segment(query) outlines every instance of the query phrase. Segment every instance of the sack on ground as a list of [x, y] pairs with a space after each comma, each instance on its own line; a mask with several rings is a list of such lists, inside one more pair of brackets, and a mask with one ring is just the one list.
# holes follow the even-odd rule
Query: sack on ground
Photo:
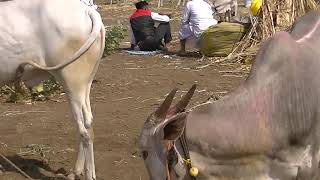
[[243, 36], [245, 35], [247, 28], [246, 26], [238, 23], [233, 23], [223, 22], [216, 25], [210, 27], [204, 32], [202, 34], [200, 42], [200, 50], [203, 55], [210, 57], [218, 57], [225, 56], [229, 55], [232, 51], [237, 45]]

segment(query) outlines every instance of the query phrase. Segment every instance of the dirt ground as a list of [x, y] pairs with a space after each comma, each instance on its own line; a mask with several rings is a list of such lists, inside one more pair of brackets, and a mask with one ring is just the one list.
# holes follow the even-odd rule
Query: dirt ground
[[[131, 56], [122, 51], [118, 51], [103, 60], [96, 77], [97, 82], [93, 84], [91, 96], [94, 116], [95, 142], [95, 155], [97, 178], [105, 180], [147, 180], [147, 175], [142, 160], [138, 157], [136, 141], [143, 123], [148, 115], [156, 108], [170, 90], [176, 87], [180, 89], [178, 97], [188, 90], [194, 83], [198, 84], [198, 88], [189, 107], [203, 102], [211, 96], [221, 96], [233, 89], [245, 78], [248, 67], [237, 63], [221, 63], [205, 67], [210, 61], [197, 62], [202, 57], [181, 57], [173, 55], [137, 56]], [[3, 98], [0, 107], [0, 152], [16, 164], [34, 179], [58, 179], [53, 177], [54, 172], [65, 174], [71, 171], [75, 161], [78, 141], [76, 127], [70, 113], [68, 104], [63, 96], [57, 97], [58, 101], [36, 102], [32, 104], [19, 104], [5, 103]], [[100, 10], [106, 26], [122, 23], [126, 24], [128, 15], [133, 11], [133, 6], [120, 7], [114, 5], [110, 6], [104, 6]], [[0, 180], [19, 180], [24, 178], [0, 157], [0, 164], [4, 167], [4, 172], [0, 173]], [[177, 38], [177, 32], [179, 22], [177, 17], [172, 23], [172, 30], [174, 34], [175, 42], [170, 48], [174, 50], [178, 49]], [[122, 44], [123, 47], [129, 46], [127, 37]], [[163, 7], [162, 11], [170, 11]], [[179, 15], [180, 10], [173, 13]]]

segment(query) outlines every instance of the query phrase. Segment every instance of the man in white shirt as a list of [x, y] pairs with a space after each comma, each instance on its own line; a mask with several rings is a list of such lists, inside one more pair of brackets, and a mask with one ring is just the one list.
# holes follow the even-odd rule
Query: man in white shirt
[[[140, 1], [135, 4], [136, 10], [130, 17], [130, 22], [132, 33], [131, 38], [131, 49], [135, 49], [136, 46], [141, 50], [148, 51], [152, 51], [158, 49], [163, 50], [167, 50], [166, 46], [172, 39], [170, 26], [169, 21], [170, 21], [170, 17], [166, 15], [161, 15], [158, 13], [152, 12], [148, 7], [148, 3], [145, 1]], [[159, 26], [155, 28], [155, 22], [160, 22]], [[164, 41], [164, 45], [163, 42], [161, 42]]]
[[244, 0], [244, 3], [246, 8], [250, 8], [251, 4], [251, 0]]
[[213, 12], [212, 7], [208, 3], [203, 0], [192, 0], [187, 3], [185, 8], [184, 11], [182, 19], [181, 28], [179, 32], [180, 44], [181, 47], [179, 53], [184, 54], [186, 50], [185, 47], [187, 39], [188, 40], [194, 40], [198, 45], [200, 38], [201, 34], [209, 27], [218, 23], [213, 17]]

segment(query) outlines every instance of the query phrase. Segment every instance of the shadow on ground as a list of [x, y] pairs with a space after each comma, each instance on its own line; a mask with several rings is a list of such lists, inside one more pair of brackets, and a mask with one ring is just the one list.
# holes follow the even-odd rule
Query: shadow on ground
[[[62, 168], [56, 171], [50, 168], [48, 164], [45, 162], [40, 160], [32, 159], [25, 158], [17, 155], [5, 157], [11, 161], [29, 176], [34, 179], [49, 180], [66, 180], [67, 178], [67, 174], [66, 170]], [[4, 159], [0, 159], [0, 163], [3, 167], [3, 169], [5, 173], [12, 172], [20, 174], [23, 176], [20, 172], [6, 161]]]

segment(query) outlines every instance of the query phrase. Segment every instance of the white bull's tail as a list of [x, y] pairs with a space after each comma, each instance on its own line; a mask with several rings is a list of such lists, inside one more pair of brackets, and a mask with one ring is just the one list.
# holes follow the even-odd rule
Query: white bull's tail
[[31, 65], [39, 69], [47, 71], [51, 71], [60, 69], [74, 62], [82, 55], [89, 50], [89, 49], [97, 38], [101, 31], [101, 29], [104, 29], [103, 24], [100, 17], [99, 13], [93, 9], [89, 9], [89, 11], [88, 13], [90, 18], [92, 22], [92, 30], [89, 36], [89, 37], [79, 50], [74, 53], [74, 55], [62, 63], [55, 66], [50, 67], [38, 65], [37, 63], [31, 61], [27, 62], [24, 62], [24, 63], [20, 65], [20, 67], [24, 67], [26, 65]]

